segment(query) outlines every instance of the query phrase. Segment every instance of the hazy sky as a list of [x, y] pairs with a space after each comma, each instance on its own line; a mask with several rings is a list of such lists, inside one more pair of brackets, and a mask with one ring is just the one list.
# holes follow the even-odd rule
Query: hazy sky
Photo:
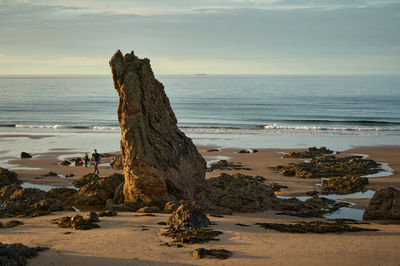
[[0, 74], [109, 74], [108, 60], [117, 48], [126, 53], [134, 50], [138, 56], [150, 58], [155, 72], [159, 74], [177, 73], [244, 74], [400, 74], [400, 1], [378, 0], [223, 0], [85, 0], [62, 1], [58, 0], [0, 0]]

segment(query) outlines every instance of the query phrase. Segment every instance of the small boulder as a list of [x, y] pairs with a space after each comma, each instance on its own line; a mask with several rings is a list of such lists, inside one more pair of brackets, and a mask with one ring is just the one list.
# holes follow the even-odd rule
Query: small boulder
[[87, 220], [88, 218], [89, 222], [100, 222], [99, 218], [97, 214], [98, 213], [92, 212], [91, 211], [88, 215]]
[[10, 228], [15, 227], [21, 225], [23, 225], [23, 222], [16, 220], [12, 220], [5, 222], [3, 226], [6, 228]]
[[42, 175], [44, 177], [57, 176], [57, 173], [53, 172], [52, 173], [51, 171], [47, 173]]
[[112, 211], [104, 211], [97, 214], [99, 215], [97, 216], [102, 217], [111, 217], [119, 215], [116, 213], [118, 212]]
[[387, 187], [389, 188], [384, 188], [379, 190], [375, 193], [368, 206], [363, 216], [363, 220], [372, 220], [395, 219], [400, 219], [400, 191], [392, 187]]
[[20, 158], [23, 159], [27, 159], [32, 158], [32, 154], [31, 156], [30, 154], [25, 152], [21, 152]]
[[66, 160], [65, 160], [61, 162], [60, 165], [67, 166], [68, 166], [72, 163], [70, 161]]
[[229, 251], [224, 249], [212, 249], [198, 248], [193, 251], [193, 256], [197, 259], [207, 258], [226, 259], [232, 256], [232, 252]]
[[172, 213], [168, 220], [167, 225], [172, 228], [178, 229], [182, 229], [189, 228], [194, 229], [204, 227], [206, 227], [211, 224], [210, 220], [208, 218], [202, 211], [191, 204], [182, 204], [177, 210]]

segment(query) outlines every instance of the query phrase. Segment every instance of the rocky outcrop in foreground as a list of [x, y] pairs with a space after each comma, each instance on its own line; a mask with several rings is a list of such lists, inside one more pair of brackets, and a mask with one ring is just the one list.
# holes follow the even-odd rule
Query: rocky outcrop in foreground
[[28, 247], [20, 243], [14, 244], [6, 244], [0, 243], [0, 265], [12, 266], [15, 265], [22, 266], [27, 265], [27, 260], [28, 258], [32, 258], [39, 255], [39, 253], [37, 252], [43, 251], [49, 249], [45, 247], [33, 247], [35, 248]]
[[165, 202], [178, 199], [195, 200], [205, 200], [207, 186], [205, 179], [206, 162], [198, 152], [191, 140], [182, 132], [178, 129], [175, 115], [171, 108], [169, 100], [164, 91], [163, 85], [154, 78], [149, 59], [140, 59], [132, 53], [124, 55], [118, 50], [109, 61], [111, 69], [115, 88], [119, 95], [118, 118], [120, 124], [122, 136], [121, 145], [121, 153], [125, 176], [124, 195], [126, 202]]
[[389, 188], [384, 188], [379, 190], [375, 193], [368, 206], [363, 216], [363, 220], [372, 220], [395, 219], [400, 219], [400, 191], [391, 187], [387, 187]]
[[0, 167], [0, 217], [8, 217], [23, 216], [32, 217], [46, 215], [54, 211], [60, 211], [64, 210], [62, 203], [56, 199], [50, 199], [47, 197], [47, 193], [41, 190], [32, 188], [23, 188], [19, 185], [23, 182], [18, 179], [18, 175], [14, 172]]

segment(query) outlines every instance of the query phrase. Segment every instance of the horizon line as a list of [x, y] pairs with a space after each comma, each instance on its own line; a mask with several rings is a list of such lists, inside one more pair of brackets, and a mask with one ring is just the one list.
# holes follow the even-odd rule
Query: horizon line
[[[262, 74], [235, 73], [211, 73], [213, 74], [205, 73], [154, 73], [155, 76], [160, 75], [171, 75], [203, 76], [240, 76], [238, 75], [247, 76], [288, 76], [292, 75], [301, 76], [374, 76], [372, 75], [381, 76], [399, 76], [400, 73], [367, 73], [363, 74], [357, 73], [282, 73], [270, 74], [266, 73]], [[91, 74], [75, 74], [71, 73], [51, 74], [47, 74], [43, 73], [43, 74], [34, 73], [32, 74], [0, 74], [0, 77], [15, 76], [109, 76], [110, 74], [95, 73]]]

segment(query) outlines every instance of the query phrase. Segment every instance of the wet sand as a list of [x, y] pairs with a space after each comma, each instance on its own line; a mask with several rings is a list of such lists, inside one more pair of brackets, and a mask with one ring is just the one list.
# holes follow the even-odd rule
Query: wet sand
[[[165, 227], [155, 223], [167, 220], [169, 214], [156, 214], [156, 217], [134, 216], [138, 213], [120, 213], [115, 217], [102, 217], [99, 224], [102, 228], [86, 231], [77, 231], [59, 228], [49, 222], [53, 218], [75, 214], [70, 212], [56, 213], [52, 215], [34, 218], [18, 218], [26, 224], [13, 228], [1, 229], [0, 243], [13, 243], [20, 242], [29, 246], [48, 246], [50, 250], [41, 252], [39, 256], [29, 260], [29, 265], [212, 265], [391, 265], [400, 265], [400, 224], [386, 224], [381, 221], [356, 226], [362, 227], [380, 229], [376, 232], [363, 232], [336, 234], [299, 234], [283, 233], [265, 229], [253, 224], [260, 222], [285, 222], [323, 220], [314, 218], [305, 219], [294, 217], [277, 215], [272, 210], [260, 213], [237, 213], [220, 218], [210, 217], [215, 224], [211, 228], [222, 231], [218, 241], [192, 245], [186, 245], [182, 248], [159, 246], [172, 240], [161, 235]], [[198, 147], [207, 160], [217, 160], [228, 156], [230, 161], [239, 162], [253, 170], [246, 171], [223, 171], [229, 173], [240, 172], [244, 174], [265, 176], [268, 182], [275, 182], [289, 187], [276, 194], [283, 196], [299, 196], [317, 188], [316, 184], [320, 180], [312, 179], [308, 180], [292, 177], [285, 177], [278, 173], [272, 171], [269, 167], [296, 161], [299, 159], [284, 159], [280, 153], [294, 151], [293, 149], [259, 149], [257, 153], [241, 154], [237, 152], [241, 149], [224, 149], [220, 151], [206, 152], [214, 147]], [[68, 157], [77, 153], [66, 150], [58, 150], [40, 154], [33, 154], [35, 158], [22, 160], [13, 160], [8, 163], [21, 167], [40, 168], [34, 169], [16, 170], [22, 180], [30, 183], [60, 186], [68, 186], [72, 180], [92, 171], [92, 168], [57, 165], [62, 161], [57, 159]], [[369, 179], [368, 189], [374, 189], [390, 186], [400, 189], [400, 147], [384, 147], [355, 148], [347, 151], [342, 154], [368, 154], [370, 158], [380, 162], [388, 163], [393, 170], [393, 175], [389, 176]], [[201, 259], [197, 260], [193, 258], [192, 251], [198, 247], [211, 248], [224, 248], [233, 252], [233, 256], [226, 260]], [[70, 173], [76, 174], [74, 178], [45, 177], [34, 179], [50, 171], [63, 175]], [[357, 203], [356, 208], [364, 208], [368, 205], [369, 199], [350, 200]], [[105, 166], [100, 166], [100, 173], [105, 176], [118, 171], [113, 170]], [[207, 177], [217, 176], [221, 171], [207, 172]], [[237, 222], [251, 226], [236, 226]], [[106, 163], [110, 159], [105, 157], [101, 163]], [[65, 236], [66, 231], [73, 232]], [[11, 219], [0, 219], [3, 222]]]

